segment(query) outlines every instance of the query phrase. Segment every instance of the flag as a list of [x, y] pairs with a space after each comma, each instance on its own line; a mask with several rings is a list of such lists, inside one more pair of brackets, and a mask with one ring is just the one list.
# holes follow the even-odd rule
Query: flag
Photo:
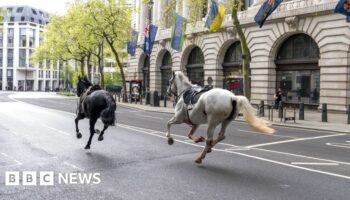
[[131, 34], [131, 37], [127, 43], [127, 53], [131, 55], [131, 56], [135, 56], [136, 49], [138, 37], [138, 32], [134, 30], [132, 30], [130, 36]]
[[214, 0], [211, 3], [210, 9], [205, 25], [205, 27], [208, 27], [210, 32], [216, 32], [220, 27], [223, 21], [225, 16], [226, 8], [222, 5], [219, 4]]
[[340, 0], [336, 7], [334, 12], [337, 13], [339, 13], [345, 15], [347, 18], [347, 22], [350, 22], [350, 0]]
[[157, 33], [158, 27], [152, 24], [146, 23], [145, 32], [144, 49], [145, 54], [150, 55], [152, 51], [153, 46], [155, 39]]
[[185, 35], [186, 27], [187, 22], [185, 18], [181, 16], [176, 13], [174, 13], [173, 20], [172, 34], [171, 43], [171, 47], [174, 49], [181, 52], [182, 48]]
[[273, 12], [279, 5], [283, 0], [269, 0], [265, 1], [254, 18], [256, 23], [258, 24], [260, 28], [262, 27], [265, 21], [268, 17], [268, 16], [272, 14]]

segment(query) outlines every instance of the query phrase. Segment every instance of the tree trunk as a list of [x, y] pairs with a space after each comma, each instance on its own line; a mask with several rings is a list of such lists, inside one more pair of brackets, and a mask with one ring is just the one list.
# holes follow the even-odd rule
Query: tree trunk
[[123, 102], [127, 102], [127, 93], [126, 82], [124, 73], [123, 66], [120, 60], [117, 52], [113, 45], [113, 44], [107, 37], [106, 40], [110, 47], [114, 55], [117, 62], [118, 66], [119, 67], [122, 80], [123, 88]]
[[87, 58], [87, 69], [88, 79], [92, 82], [93, 82], [92, 78], [91, 67], [90, 63], [91, 57], [91, 53], [88, 53]]
[[249, 69], [251, 57], [250, 53], [245, 36], [244, 34], [237, 15], [239, 5], [241, 2], [241, 0], [235, 0], [232, 7], [232, 16], [233, 24], [239, 36], [241, 45], [242, 53], [242, 61], [243, 59], [242, 68], [243, 73], [244, 91], [244, 96], [246, 96], [250, 101], [251, 96], [250, 85], [250, 67]]
[[85, 74], [85, 64], [84, 66], [85, 57], [82, 57], [79, 62], [80, 62], [81, 65], [80, 66], [81, 75], [84, 76]]

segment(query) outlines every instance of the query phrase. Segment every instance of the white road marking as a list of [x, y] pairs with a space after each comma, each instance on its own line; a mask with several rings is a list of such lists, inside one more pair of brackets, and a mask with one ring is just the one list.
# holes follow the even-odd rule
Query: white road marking
[[[219, 149], [213, 148], [213, 150], [221, 152], [229, 153], [251, 158], [259, 160], [276, 164], [293, 168], [300, 169], [307, 171], [323, 174], [327, 175], [341, 178], [348, 179], [350, 180], [350, 176], [347, 176], [333, 173], [319, 170], [313, 169], [308, 168], [281, 162], [256, 156], [254, 156], [247, 154], [242, 153], [234, 151], [230, 151]], [[134, 130], [140, 133], [154, 136], [162, 138], [166, 138], [167, 137], [151, 133], [133, 128], [130, 126], [125, 126], [125, 128], [132, 130]], [[180, 143], [187, 144], [192, 146], [204, 148], [204, 146], [196, 144], [190, 143], [184, 141], [173, 139], [176, 141]]]
[[147, 118], [160, 119], [165, 119], [160, 117], [155, 117], [147, 115], [136, 114], [136, 116], [144, 117]]
[[69, 163], [65, 161], [62, 163], [73, 168], [77, 169], [81, 171], [83, 171], [85, 170], [81, 168], [76, 166], [76, 165]]
[[336, 163], [318, 163], [304, 162], [291, 162], [291, 164], [296, 165], [322, 165], [327, 166], [331, 165], [333, 166], [335, 165], [336, 166], [340, 164]]
[[250, 150], [252, 149], [246, 148], [242, 148], [236, 147], [238, 148], [229, 148], [224, 150], [229, 151], [245, 151]]
[[43, 126], [50, 129], [55, 131], [59, 133], [64, 135], [69, 136], [70, 134], [66, 132], [60, 130], [46, 125], [41, 125]]
[[8, 157], [9, 156], [5, 153], [1, 152], [1, 153], [4, 157]]
[[350, 150], [350, 144], [344, 143], [326, 143], [326, 145], [331, 146], [339, 147], [344, 148], [349, 148]]
[[[273, 135], [265, 135], [268, 136], [280, 137], [289, 138], [296, 138], [298, 137], [287, 136], [275, 134], [271, 134]], [[260, 134], [261, 136], [261, 133], [259, 132], [245, 130], [239, 129], [237, 129], [238, 131], [252, 133], [256, 134]]]
[[246, 146], [244, 147], [251, 148], [264, 146], [268, 146], [271, 145], [287, 143], [299, 141], [303, 141], [310, 140], [319, 139], [331, 137], [334, 137], [346, 135], [348, 134], [333, 134], [331, 135], [320, 136], [314, 137], [300, 138], [288, 140], [279, 141], [267, 143], [258, 144], [254, 145]]
[[252, 148], [252, 149], [260, 151], [263, 151], [275, 153], [285, 155], [293, 156], [297, 157], [310, 159], [317, 160], [325, 162], [330, 162], [342, 164], [346, 165], [350, 165], [350, 163], [346, 162], [339, 161], [333, 160], [331, 160], [319, 158], [308, 156], [301, 155], [297, 154], [282, 152], [271, 150], [256, 148]]

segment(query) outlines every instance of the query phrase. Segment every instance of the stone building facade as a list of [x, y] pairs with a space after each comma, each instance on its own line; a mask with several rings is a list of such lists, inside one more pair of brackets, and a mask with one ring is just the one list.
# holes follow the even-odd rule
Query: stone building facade
[[[322, 103], [328, 103], [328, 109], [345, 111], [350, 102], [350, 45], [350, 27], [343, 15], [333, 13], [338, 0], [285, 0], [279, 7], [268, 19], [263, 27], [259, 28], [254, 21], [254, 17], [264, 0], [258, 0], [254, 2], [246, 1], [246, 9], [238, 13], [240, 21], [244, 29], [251, 55], [251, 103], [259, 103], [261, 99], [267, 102], [273, 102], [277, 88], [282, 88], [284, 102], [296, 104], [302, 102], [319, 109]], [[232, 22], [231, 16], [228, 12], [220, 30], [214, 33], [208, 33], [204, 27], [205, 17], [194, 26], [188, 23], [183, 50], [179, 52], [171, 48], [171, 26], [164, 21], [164, 5], [167, 1], [154, 1], [153, 5], [145, 5], [140, 1], [136, 1], [136, 7], [140, 8], [134, 15], [132, 26], [140, 32], [137, 51], [135, 56], [129, 56], [127, 74], [127, 80], [142, 80], [146, 90], [164, 92], [169, 74], [173, 71], [182, 70], [188, 75], [191, 81], [198, 84], [207, 85], [208, 77], [213, 78], [213, 87], [226, 88], [237, 94], [242, 94], [242, 83], [241, 56], [239, 39]], [[159, 29], [151, 55], [145, 55], [142, 48], [144, 40], [144, 27], [151, 14], [152, 23], [158, 25]], [[189, 16], [187, 0], [177, 1], [176, 12], [185, 17]], [[229, 4], [225, 0], [220, 3]]]

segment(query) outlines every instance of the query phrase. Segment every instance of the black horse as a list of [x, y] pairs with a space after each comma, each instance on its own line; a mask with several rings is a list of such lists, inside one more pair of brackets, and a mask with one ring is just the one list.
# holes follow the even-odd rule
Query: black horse
[[89, 126], [90, 124], [90, 136], [87, 144], [84, 149], [90, 149], [91, 142], [93, 137], [94, 133], [99, 133], [99, 130], [95, 130], [95, 125], [98, 118], [102, 118], [101, 119], [104, 125], [104, 127], [98, 138], [99, 142], [103, 140], [103, 135], [106, 129], [110, 126], [115, 124], [115, 118], [116, 104], [114, 99], [112, 95], [106, 91], [101, 89], [99, 85], [94, 85], [85, 77], [78, 77], [77, 92], [77, 96], [79, 97], [79, 101], [77, 109], [77, 116], [75, 120], [76, 128], [76, 136], [79, 140], [83, 135], [79, 132], [78, 124], [79, 120], [86, 118], [90, 119]]

